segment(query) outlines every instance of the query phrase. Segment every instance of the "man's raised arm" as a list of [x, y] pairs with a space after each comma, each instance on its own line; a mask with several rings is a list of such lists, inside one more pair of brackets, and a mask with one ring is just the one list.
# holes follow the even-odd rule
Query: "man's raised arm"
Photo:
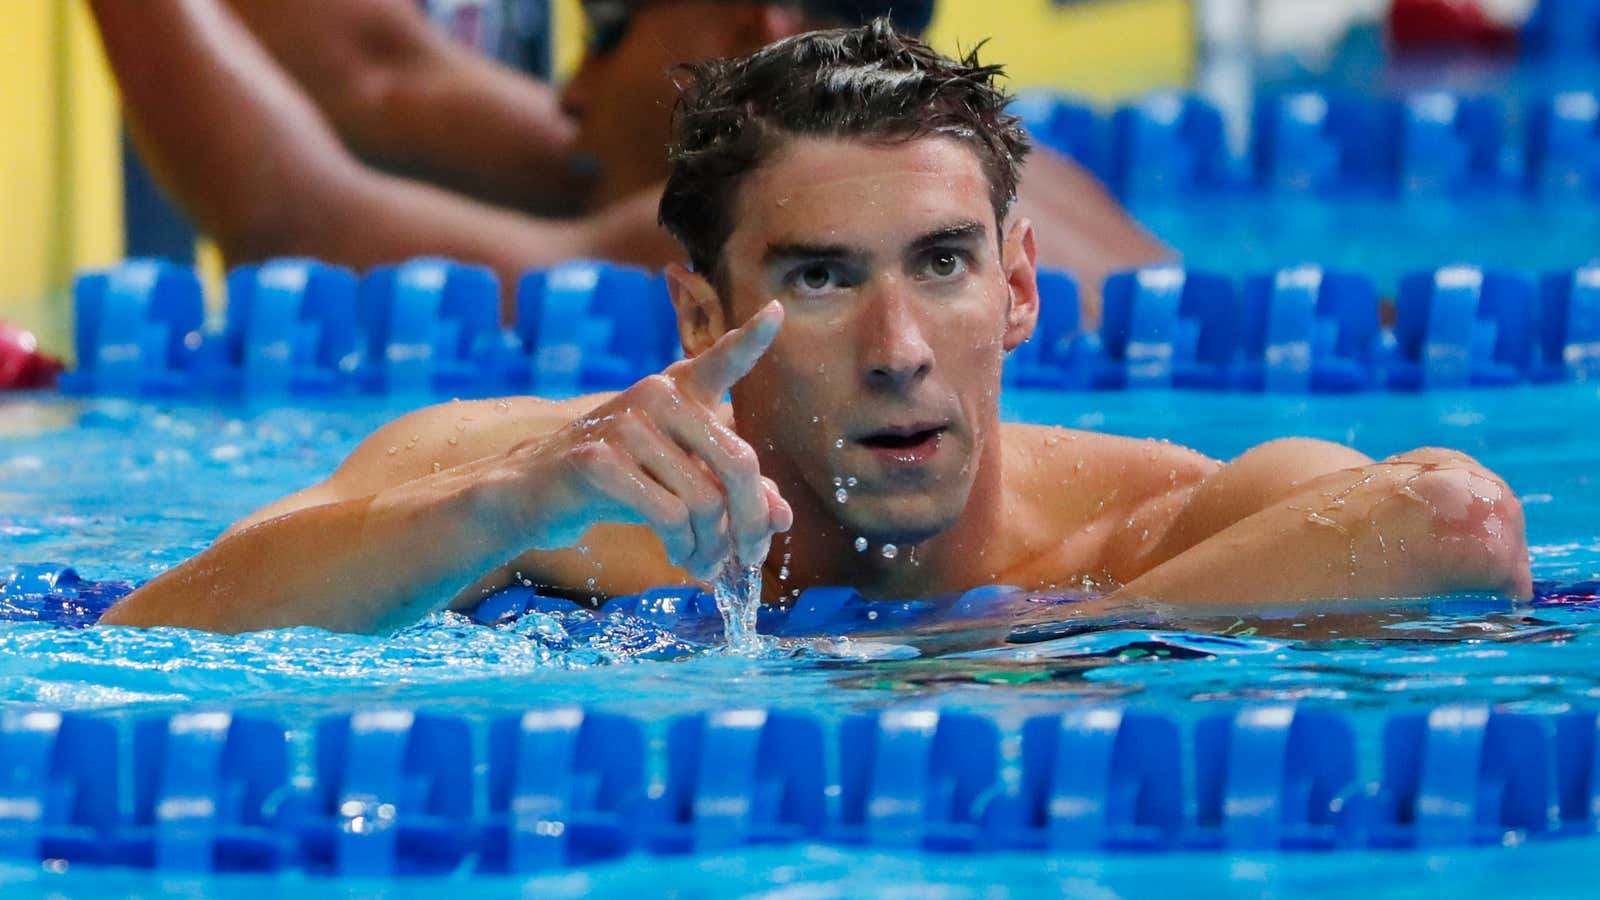
[[[793, 514], [771, 481], [761, 476], [754, 451], [718, 416], [719, 401], [769, 347], [782, 321], [782, 309], [775, 303], [692, 360], [683, 361], [582, 413], [571, 406], [553, 406], [514, 441], [485, 428], [469, 433], [456, 432], [462, 413], [455, 404], [430, 408], [392, 423], [367, 440], [328, 481], [275, 504], [227, 531], [213, 546], [128, 595], [102, 617], [102, 625], [169, 625], [227, 632], [307, 625], [352, 632], [398, 628], [450, 603], [465, 605], [502, 583], [490, 574], [527, 551], [568, 548], [598, 523], [643, 524], [657, 532], [671, 562], [704, 579], [731, 553], [749, 561], [763, 556], [774, 532], [788, 529]], [[388, 447], [397, 442], [459, 435], [464, 454], [479, 456], [423, 473], [398, 470]], [[554, 428], [568, 413], [576, 418]]]

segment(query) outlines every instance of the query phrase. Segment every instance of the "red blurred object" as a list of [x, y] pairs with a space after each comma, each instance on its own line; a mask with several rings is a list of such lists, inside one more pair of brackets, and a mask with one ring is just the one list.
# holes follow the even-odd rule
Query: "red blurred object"
[[1497, 51], [1515, 48], [1518, 33], [1516, 27], [1493, 20], [1474, 0], [1392, 0], [1388, 19], [1388, 32], [1391, 45], [1397, 49], [1471, 48]]
[[0, 321], [0, 389], [17, 389], [40, 388], [52, 386], [63, 367], [60, 361], [38, 351], [36, 338], [32, 333], [12, 323]]

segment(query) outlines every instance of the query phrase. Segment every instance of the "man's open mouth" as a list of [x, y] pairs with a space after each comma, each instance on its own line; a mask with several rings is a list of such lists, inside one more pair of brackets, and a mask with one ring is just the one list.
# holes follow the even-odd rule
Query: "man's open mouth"
[[858, 443], [870, 448], [879, 449], [911, 449], [920, 447], [934, 440], [949, 427], [948, 426], [921, 426], [908, 429], [889, 429], [869, 434], [858, 439]]

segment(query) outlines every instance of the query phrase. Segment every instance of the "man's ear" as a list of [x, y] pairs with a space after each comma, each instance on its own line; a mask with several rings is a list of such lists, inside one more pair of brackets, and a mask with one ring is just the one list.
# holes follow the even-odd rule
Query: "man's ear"
[[722, 302], [715, 289], [706, 277], [678, 263], [671, 263], [665, 269], [670, 298], [676, 312], [681, 344], [687, 357], [695, 357], [712, 345], [726, 330]]
[[1038, 318], [1040, 299], [1036, 276], [1036, 247], [1034, 233], [1029, 219], [1019, 217], [1012, 224], [1006, 236], [1002, 261], [1010, 294], [1004, 337], [1004, 348], [1009, 352], [1031, 338]]

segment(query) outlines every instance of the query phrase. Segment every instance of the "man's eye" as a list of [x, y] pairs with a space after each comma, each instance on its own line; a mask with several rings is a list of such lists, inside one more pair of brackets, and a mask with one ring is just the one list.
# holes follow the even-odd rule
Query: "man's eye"
[[847, 280], [835, 266], [822, 263], [815, 263], [802, 266], [792, 271], [786, 280], [790, 288], [798, 291], [816, 293], [846, 287]]
[[926, 262], [926, 271], [936, 278], [947, 279], [962, 274], [967, 268], [965, 259], [959, 252], [951, 250], [936, 250], [929, 255]]

